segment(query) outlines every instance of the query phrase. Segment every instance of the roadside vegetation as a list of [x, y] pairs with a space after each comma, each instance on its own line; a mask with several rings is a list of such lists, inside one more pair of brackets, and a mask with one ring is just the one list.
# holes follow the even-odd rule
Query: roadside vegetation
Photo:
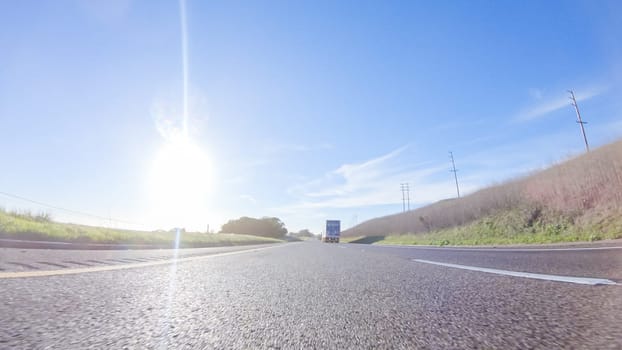
[[344, 236], [360, 237], [364, 236], [385, 237], [375, 243], [398, 244], [466, 245], [572, 242], [622, 238], [622, 141], [618, 141], [530, 175], [486, 188], [462, 198], [444, 200], [409, 212], [373, 219], [343, 232]]
[[310, 231], [307, 229], [303, 229], [297, 232], [292, 232], [288, 233], [288, 236], [296, 238], [300, 240], [305, 240], [318, 239], [318, 236], [314, 234]]
[[365, 238], [365, 236], [341, 236], [340, 238], [340, 242], [343, 243], [359, 243], [358, 241]]
[[238, 219], [230, 220], [222, 226], [220, 233], [250, 234], [251, 232], [253, 235], [272, 238], [282, 239], [287, 235], [288, 231], [283, 222], [279, 218], [273, 217], [264, 217], [259, 219], [248, 217], [242, 217]]
[[[31, 240], [40, 240], [66, 242], [90, 243], [129, 244], [137, 244], [154, 245], [166, 247], [172, 247], [176, 236], [175, 232], [165, 231], [140, 231], [116, 229], [55, 222], [46, 214], [34, 214], [27, 212], [16, 213], [0, 210], [0, 238]], [[253, 244], [283, 242], [278, 239], [244, 234], [226, 233], [213, 234], [190, 232], [184, 232], [181, 236], [180, 247], [194, 247], [217, 246]]]

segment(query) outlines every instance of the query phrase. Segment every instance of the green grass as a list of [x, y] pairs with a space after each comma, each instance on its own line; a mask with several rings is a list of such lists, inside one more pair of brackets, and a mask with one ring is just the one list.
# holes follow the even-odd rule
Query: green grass
[[358, 240], [364, 238], [364, 236], [355, 236], [351, 237], [340, 237], [340, 243], [350, 243], [350, 242]]
[[588, 223], [575, 223], [571, 218], [550, 213], [534, 219], [533, 212], [515, 209], [481, 219], [466, 225], [426, 233], [395, 235], [388, 235], [373, 244], [422, 245], [492, 245], [515, 244], [537, 244], [571, 242], [586, 242], [622, 238], [622, 216], [608, 216], [598, 221], [592, 220]]
[[[0, 210], [0, 238], [58, 241], [63, 242], [96, 243], [123, 244], [142, 244], [172, 246], [175, 240], [175, 233], [160, 231], [156, 232], [125, 230], [55, 222], [45, 215], [32, 215], [28, 213], [8, 213]], [[182, 234], [180, 246], [187, 247], [238, 245], [282, 242], [281, 240], [250, 235], [230, 234], [223, 233], [213, 234], [189, 232]]]

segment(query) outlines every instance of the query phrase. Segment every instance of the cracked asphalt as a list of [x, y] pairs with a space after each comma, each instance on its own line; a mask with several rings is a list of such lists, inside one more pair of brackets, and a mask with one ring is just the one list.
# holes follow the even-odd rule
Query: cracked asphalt
[[[273, 248], [164, 265], [109, 271], [43, 277], [0, 279], [0, 349], [279, 349], [544, 349], [565, 348], [588, 349], [622, 349], [622, 286], [592, 286], [503, 276], [413, 262], [414, 258], [534, 272], [567, 273], [620, 280], [622, 250], [548, 252], [437, 250], [414, 248], [394, 248], [347, 244], [329, 244], [306, 242], [279, 245]], [[64, 260], [75, 260], [70, 251]]]

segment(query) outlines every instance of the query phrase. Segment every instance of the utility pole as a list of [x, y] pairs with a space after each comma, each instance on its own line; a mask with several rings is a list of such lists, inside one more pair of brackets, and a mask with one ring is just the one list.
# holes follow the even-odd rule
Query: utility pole
[[407, 210], [410, 211], [410, 204], [409, 187], [409, 183], [406, 183], [407, 202]]
[[457, 197], [460, 198], [460, 194], [458, 181], [457, 176], [457, 171], [458, 171], [455, 166], [455, 162], [454, 159], [453, 154], [451, 151], [449, 152], [452, 165], [452, 170], [449, 171], [454, 173], [454, 175], [457, 193]]
[[405, 212], [406, 210], [406, 198], [404, 192], [407, 189], [404, 186], [404, 184], [400, 184], [400, 188], [402, 191], [402, 212]]
[[583, 121], [582, 120], [578, 106], [574, 93], [572, 90], [568, 90], [568, 91], [570, 95], [571, 103], [574, 107], [577, 115], [577, 123], [580, 124], [582, 134], [587, 152], [589, 152], [590, 151], [585, 131], [584, 127], [585, 126], [583, 125], [588, 123]]
[[407, 183], [401, 183], [400, 186], [402, 192], [403, 212], [407, 211], [406, 210], [406, 202], [408, 206], [408, 211], [410, 211], [410, 207], [409, 188], [409, 184]]

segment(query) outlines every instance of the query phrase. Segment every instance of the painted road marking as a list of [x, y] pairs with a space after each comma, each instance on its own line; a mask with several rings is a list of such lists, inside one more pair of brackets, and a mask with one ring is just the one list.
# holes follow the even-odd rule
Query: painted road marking
[[285, 245], [274, 245], [274, 246], [255, 248], [230, 252], [219, 253], [215, 254], [163, 260], [119, 265], [112, 265], [70, 269], [56, 270], [43, 270], [16, 272], [0, 272], [0, 279], [15, 278], [40, 277], [86, 273], [107, 271], [137, 268], [148, 267], [183, 262], [200, 260], [219, 257], [235, 255], [260, 251], [283, 246]]
[[423, 263], [468, 270], [503, 275], [544, 280], [591, 285], [617, 285], [617, 283], [607, 279], [576, 277], [533, 273], [487, 268], [462, 265], [432, 261], [420, 259], [413, 259], [413, 261]]
[[501, 247], [495, 248], [471, 248], [449, 247], [428, 246], [410, 245], [388, 245], [381, 244], [373, 246], [378, 247], [401, 248], [439, 250], [469, 251], [490, 252], [544, 252], [567, 251], [579, 251], [602, 250], [622, 249], [622, 246], [596, 247], [586, 247], [564, 248], [510, 248]]

